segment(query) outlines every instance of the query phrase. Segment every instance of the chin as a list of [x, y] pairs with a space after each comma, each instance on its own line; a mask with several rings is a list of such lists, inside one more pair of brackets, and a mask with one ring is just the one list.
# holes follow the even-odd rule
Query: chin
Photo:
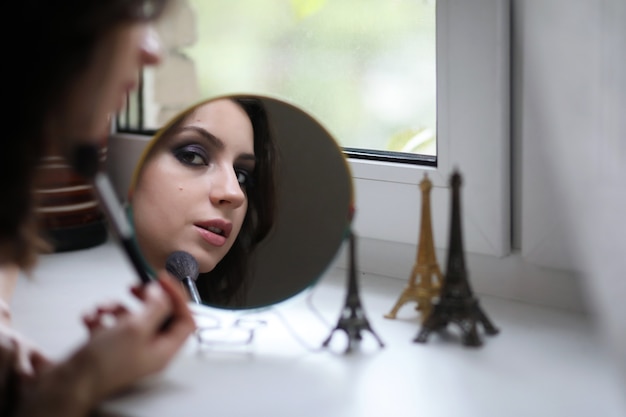
[[212, 271], [222, 260], [228, 252], [223, 253], [214, 251], [208, 251], [203, 248], [195, 247], [189, 247], [186, 249], [181, 249], [187, 251], [195, 258], [198, 263], [199, 271], [201, 273], [207, 273]]
[[202, 256], [198, 257], [195, 258], [198, 262], [199, 268], [199, 272], [202, 273], [207, 273], [212, 271], [216, 266], [219, 262], [214, 259], [210, 256]]

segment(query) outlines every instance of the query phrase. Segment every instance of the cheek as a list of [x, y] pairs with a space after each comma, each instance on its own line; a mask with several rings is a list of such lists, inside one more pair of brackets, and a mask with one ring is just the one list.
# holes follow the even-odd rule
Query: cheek
[[188, 188], [174, 175], [170, 175], [169, 171], [160, 164], [155, 164], [147, 167], [142, 176], [140, 185], [135, 191], [133, 202], [135, 206], [135, 215], [138, 217], [144, 217], [149, 220], [155, 227], [160, 226], [161, 230], [172, 223], [175, 223], [175, 219], [182, 219], [182, 215], [185, 207], [189, 207], [191, 203], [189, 196]]
[[244, 203], [239, 207], [238, 207], [236, 215], [236, 219], [233, 219], [236, 223], [237, 230], [238, 234], [243, 224], [245, 217], [247, 213], [248, 205], [248, 200], [246, 199]]
[[184, 192], [174, 194], [161, 189], [144, 199], [134, 212], [137, 220], [136, 229], [137, 236], [140, 247], [153, 266], [163, 264], [168, 253], [180, 248], [182, 243], [187, 240], [185, 223], [186, 215], [185, 208], [191, 204], [186, 201]]
[[193, 178], [189, 176], [188, 172], [182, 168], [177, 160], [167, 152], [163, 152], [153, 159], [149, 165], [145, 166], [141, 181], [141, 186], [154, 196], [154, 201], [172, 199], [176, 199], [184, 191], [190, 189], [189, 185]]
[[181, 198], [172, 195], [163, 189], [143, 189], [142, 192], [137, 194], [134, 199], [134, 214], [138, 222], [141, 222], [141, 231], [148, 233], [152, 236], [161, 238], [171, 236], [172, 231], [176, 229], [176, 220], [181, 218]]

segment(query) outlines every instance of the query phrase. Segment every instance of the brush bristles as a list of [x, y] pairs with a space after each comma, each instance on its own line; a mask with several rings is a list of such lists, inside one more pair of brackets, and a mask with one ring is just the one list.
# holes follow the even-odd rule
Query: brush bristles
[[175, 251], [169, 255], [166, 261], [166, 270], [172, 274], [175, 277], [181, 281], [187, 277], [188, 277], [195, 281], [197, 278], [199, 273], [198, 264], [195, 258], [190, 254], [184, 251]]

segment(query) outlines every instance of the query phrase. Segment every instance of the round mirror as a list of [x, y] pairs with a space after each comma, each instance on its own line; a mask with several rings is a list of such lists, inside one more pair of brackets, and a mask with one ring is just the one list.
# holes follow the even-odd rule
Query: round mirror
[[185, 251], [196, 259], [199, 271], [195, 282], [202, 304], [226, 308], [252, 308], [265, 307], [292, 297], [313, 285], [333, 261], [348, 230], [352, 216], [353, 186], [349, 166], [338, 144], [318, 121], [294, 105], [274, 98], [252, 95], [234, 95], [215, 98], [193, 105], [175, 117], [159, 131], [145, 149], [134, 174], [129, 192], [130, 216], [135, 229], [137, 244], [151, 272], [166, 270], [167, 257], [175, 251]]

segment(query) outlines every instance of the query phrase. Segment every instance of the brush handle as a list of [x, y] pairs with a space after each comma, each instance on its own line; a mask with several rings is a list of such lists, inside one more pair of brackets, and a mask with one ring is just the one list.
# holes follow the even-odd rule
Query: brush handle
[[[94, 176], [94, 186], [95, 190], [104, 212], [113, 229], [115, 236], [120, 242], [124, 251], [132, 265], [139, 278], [143, 284], [153, 281], [144, 267], [143, 259], [137, 247], [134, 243], [132, 229], [126, 217], [126, 215], [114, 192], [108, 177], [105, 173], [99, 172]], [[161, 332], [166, 331], [174, 320], [174, 316], [172, 315], [165, 319], [160, 328]]]
[[191, 298], [196, 304], [202, 304], [201, 299], [194, 281], [189, 277], [188, 276], [181, 280], [183, 284]]
[[99, 171], [94, 178], [94, 188], [103, 210], [111, 226], [115, 236], [120, 242], [125, 253], [142, 283], [147, 283], [153, 281], [144, 267], [143, 259], [137, 247], [134, 243], [132, 229], [129, 223], [124, 210], [117, 198], [107, 175]]

